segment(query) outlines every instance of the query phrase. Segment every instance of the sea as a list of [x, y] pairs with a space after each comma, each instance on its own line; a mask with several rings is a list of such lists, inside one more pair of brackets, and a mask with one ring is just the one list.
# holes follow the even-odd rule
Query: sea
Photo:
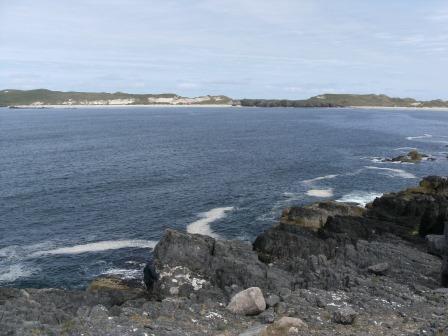
[[[152, 260], [152, 250], [167, 228], [209, 235], [218, 239], [237, 239], [251, 241], [264, 230], [275, 224], [284, 208], [329, 199], [357, 203], [362, 206], [385, 193], [416, 185], [424, 175], [448, 175], [448, 111], [397, 109], [337, 109], [166, 107], [129, 107], [87, 108], [71, 109], [0, 109], [0, 286], [30, 287], [85, 288], [93, 278], [104, 275], [141, 279], [144, 265]], [[381, 160], [405, 153], [416, 149], [435, 158], [417, 164], [385, 163]]]

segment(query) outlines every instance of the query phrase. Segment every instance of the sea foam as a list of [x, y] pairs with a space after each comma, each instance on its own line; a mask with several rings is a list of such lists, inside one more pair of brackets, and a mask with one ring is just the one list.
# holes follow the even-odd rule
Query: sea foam
[[336, 200], [337, 202], [350, 203], [355, 203], [364, 207], [369, 203], [376, 199], [374, 198], [380, 197], [384, 194], [375, 192], [360, 191], [353, 191]]
[[215, 221], [221, 219], [225, 217], [227, 212], [232, 211], [235, 207], [218, 207], [220, 208], [215, 208], [208, 211], [199, 214], [200, 219], [197, 220], [187, 226], [187, 232], [195, 234], [200, 234], [209, 236], [215, 238], [220, 238], [220, 236], [212, 231], [210, 224]]
[[301, 181], [305, 184], [311, 184], [322, 180], [333, 179], [340, 175], [337, 174], [330, 174], [332, 175], [327, 175], [318, 177], [311, 179]]
[[382, 172], [382, 174], [392, 177], [399, 177], [409, 179], [413, 179], [417, 177], [413, 174], [400, 169], [385, 168], [383, 167], [366, 166], [365, 168], [367, 169], [374, 170], [378, 170]]
[[0, 283], [5, 282], [12, 282], [20, 278], [27, 277], [31, 276], [36, 270], [25, 265], [21, 264], [14, 264], [12, 265], [6, 266], [2, 266], [0, 270]]
[[157, 243], [157, 241], [147, 240], [117, 240], [115, 241], [103, 241], [78, 245], [67, 247], [63, 247], [50, 250], [43, 251], [39, 251], [35, 252], [30, 255], [32, 257], [36, 257], [48, 255], [79, 254], [91, 252], [99, 252], [103, 251], [120, 249], [125, 248], [149, 248], [153, 249]]
[[321, 197], [325, 198], [328, 197], [332, 197], [334, 193], [332, 188], [328, 188], [330, 189], [312, 189], [307, 191], [306, 194], [306, 195], [314, 197]]

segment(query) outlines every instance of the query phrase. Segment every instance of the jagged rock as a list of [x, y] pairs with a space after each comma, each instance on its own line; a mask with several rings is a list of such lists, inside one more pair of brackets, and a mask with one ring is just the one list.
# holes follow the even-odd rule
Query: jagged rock
[[262, 292], [260, 288], [256, 287], [252, 287], [247, 289], [240, 292], [233, 297], [227, 307], [228, 310], [236, 314], [247, 315], [256, 315], [262, 313], [266, 308], [266, 303]]
[[389, 263], [385, 262], [386, 263], [381, 263], [373, 265], [368, 267], [368, 271], [376, 275], [385, 275], [389, 269]]
[[428, 252], [434, 255], [436, 255], [441, 257], [443, 256], [446, 243], [444, 235], [428, 235], [425, 237], [427, 244]]
[[[162, 283], [170, 283], [172, 272], [163, 272], [164, 269], [173, 269], [177, 267], [182, 267], [193, 273], [195, 278], [205, 280], [227, 293], [226, 289], [236, 286], [240, 288], [259, 287], [267, 290], [292, 286], [292, 275], [276, 267], [271, 267], [260, 261], [250, 243], [241, 241], [224, 241], [216, 240], [210, 237], [180, 232], [173, 230], [167, 230], [164, 236], [156, 246], [154, 252], [155, 265], [160, 274]], [[164, 291], [165, 295], [170, 293]]]
[[400, 155], [396, 157], [389, 159], [384, 159], [383, 162], [392, 162], [413, 163], [418, 163], [422, 161], [424, 159], [429, 159], [433, 160], [435, 159], [429, 157], [428, 155], [420, 153], [416, 150], [411, 150], [411, 151], [404, 155]]
[[355, 320], [357, 316], [357, 314], [351, 307], [345, 306], [347, 307], [340, 308], [333, 313], [333, 319], [332, 317], [333, 322], [340, 324], [348, 325], [352, 324]]

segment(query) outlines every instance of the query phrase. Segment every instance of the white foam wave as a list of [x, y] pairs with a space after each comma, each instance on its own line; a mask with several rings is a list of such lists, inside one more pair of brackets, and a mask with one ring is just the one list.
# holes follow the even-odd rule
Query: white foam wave
[[425, 135], [417, 136], [410, 136], [405, 138], [408, 140], [423, 139], [427, 138], [431, 138], [434, 136], [430, 134], [423, 134]]
[[317, 182], [323, 180], [332, 179], [338, 177], [336, 176], [340, 176], [337, 174], [330, 174], [332, 175], [327, 175], [318, 177], [311, 179], [301, 181], [306, 184], [311, 184], [315, 182]]
[[376, 199], [374, 198], [380, 197], [384, 194], [375, 192], [360, 191], [354, 191], [345, 195], [339, 199], [335, 200], [338, 202], [351, 203], [355, 203], [359, 205], [364, 207], [367, 204]]
[[417, 177], [413, 174], [400, 169], [396, 169], [379, 167], [369, 166], [364, 167], [367, 169], [373, 170], [377, 170], [382, 171], [383, 174], [392, 177], [399, 177], [409, 179], [413, 179]]
[[153, 249], [157, 243], [157, 241], [145, 240], [118, 240], [114, 241], [103, 241], [78, 245], [67, 247], [58, 248], [50, 250], [34, 252], [29, 256], [33, 257], [37, 257], [47, 255], [79, 254], [91, 252], [99, 252], [103, 251], [120, 249], [125, 248], [149, 248]]
[[142, 269], [111, 269], [101, 273], [104, 275], [114, 275], [118, 276], [123, 279], [136, 279], [141, 278], [142, 273]]
[[5, 282], [12, 282], [20, 278], [24, 277], [28, 277], [32, 275], [35, 271], [35, 269], [29, 267], [22, 264], [12, 264], [14, 265], [2, 266], [0, 269], [0, 283]]
[[417, 148], [415, 147], [400, 147], [398, 148], [393, 149], [396, 151], [406, 151], [417, 150]]
[[331, 197], [334, 195], [332, 187], [328, 189], [312, 189], [307, 191], [306, 194], [306, 195], [314, 197], [323, 197], [321, 198]]
[[208, 236], [219, 239], [220, 237], [219, 235], [213, 232], [209, 224], [225, 217], [227, 212], [234, 210], [234, 207], [218, 207], [220, 208], [215, 208], [203, 213], [199, 214], [200, 219], [192, 223], [187, 226], [187, 232], [195, 234], [207, 235]]

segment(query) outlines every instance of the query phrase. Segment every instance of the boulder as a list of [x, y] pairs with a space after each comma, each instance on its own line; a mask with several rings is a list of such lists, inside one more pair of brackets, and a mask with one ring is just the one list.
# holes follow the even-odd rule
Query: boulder
[[307, 324], [298, 318], [290, 317], [285, 316], [276, 321], [266, 329], [266, 331], [261, 335], [266, 336], [273, 336], [300, 335], [299, 331], [307, 328]]
[[385, 262], [383, 263], [381, 263], [373, 265], [368, 267], [368, 271], [376, 275], [385, 275], [389, 269], [389, 263]]
[[236, 314], [245, 315], [256, 315], [262, 313], [266, 308], [266, 303], [262, 292], [260, 288], [256, 287], [252, 287], [247, 289], [240, 292], [233, 297], [227, 307], [228, 310]]
[[357, 316], [357, 314], [351, 307], [345, 306], [347, 307], [340, 308], [333, 313], [332, 321], [335, 323], [339, 324], [348, 325], [353, 324]]

